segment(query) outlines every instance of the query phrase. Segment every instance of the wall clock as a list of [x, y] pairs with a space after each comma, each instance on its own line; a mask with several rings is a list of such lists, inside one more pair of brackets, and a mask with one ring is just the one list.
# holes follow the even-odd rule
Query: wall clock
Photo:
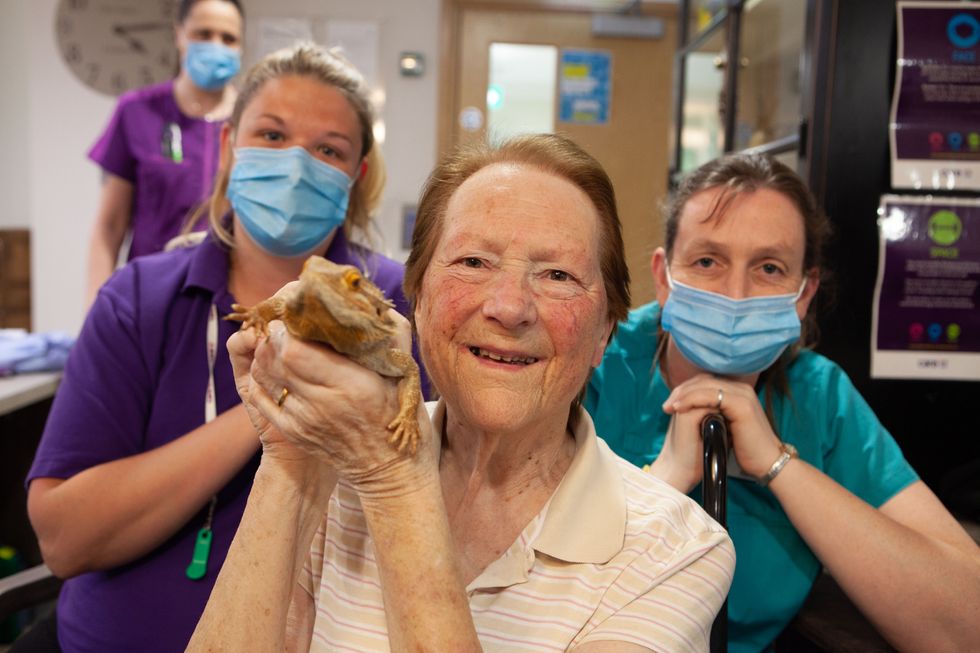
[[178, 53], [174, 44], [173, 29], [177, 0], [59, 0], [55, 24], [55, 35], [63, 60], [72, 72], [82, 83], [99, 92], [110, 95], [118, 95], [125, 91], [150, 84], [162, 82], [175, 76], [178, 68]]

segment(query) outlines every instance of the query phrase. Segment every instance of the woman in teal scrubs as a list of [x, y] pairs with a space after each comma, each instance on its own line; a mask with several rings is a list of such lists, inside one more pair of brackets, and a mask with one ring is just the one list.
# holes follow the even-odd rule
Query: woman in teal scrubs
[[666, 211], [665, 246], [656, 250], [651, 261], [658, 300], [634, 310], [617, 331], [589, 385], [585, 403], [600, 434], [616, 452], [685, 493], [699, 494], [702, 468], [699, 425], [706, 413], [721, 412], [728, 422], [734, 454], [728, 487], [728, 527], [736, 547], [737, 565], [729, 600], [729, 650], [740, 653], [765, 650], [798, 611], [822, 566], [827, 567], [844, 590], [889, 641], [902, 650], [968, 650], [980, 640], [980, 550], [903, 458], [901, 450], [838, 365], [809, 349], [814, 331], [813, 300], [820, 283], [822, 245], [829, 227], [800, 178], [786, 166], [760, 155], [731, 155], [703, 165], [683, 182]]

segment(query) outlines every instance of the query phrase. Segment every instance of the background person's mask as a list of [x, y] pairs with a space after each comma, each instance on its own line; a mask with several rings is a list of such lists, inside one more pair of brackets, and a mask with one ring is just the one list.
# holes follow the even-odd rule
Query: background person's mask
[[257, 147], [237, 148], [226, 194], [236, 214], [250, 237], [265, 251], [280, 257], [296, 257], [313, 252], [345, 220], [352, 181], [345, 173], [315, 158], [301, 146], [282, 149]]
[[189, 41], [183, 64], [195, 86], [208, 91], [217, 91], [224, 87], [240, 70], [241, 58], [240, 51], [217, 43], [200, 41]]
[[700, 369], [716, 374], [728, 376], [740, 376], [761, 372], [775, 362], [787, 346], [797, 341], [801, 332], [801, 323], [796, 311], [796, 303], [806, 285], [806, 278], [797, 293], [735, 299], [716, 293], [695, 288], [673, 280], [667, 268], [667, 278], [671, 292], [662, 309], [661, 323], [664, 331], [670, 333], [675, 344], [685, 358]]

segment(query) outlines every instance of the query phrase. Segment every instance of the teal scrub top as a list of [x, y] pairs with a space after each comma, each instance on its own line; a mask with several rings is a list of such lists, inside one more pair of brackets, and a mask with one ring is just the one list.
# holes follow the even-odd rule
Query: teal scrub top
[[[805, 350], [790, 365], [787, 376], [790, 394], [774, 396], [774, 415], [779, 437], [797, 448], [800, 457], [876, 508], [919, 478], [895, 442], [839, 366], [816, 352]], [[730, 477], [727, 488], [727, 517], [729, 533], [736, 547], [737, 563], [729, 597], [729, 652], [754, 653], [766, 649], [799, 610], [822, 566], [794, 528], [771, 491], [750, 480]], [[626, 322], [621, 323], [600, 364], [591, 377], [584, 404], [595, 421], [596, 431], [616, 453], [639, 466], [652, 462], [662, 448], [670, 417], [660, 409], [670, 393], [654, 360], [660, 311], [656, 302], [632, 310]], [[700, 502], [700, 486], [691, 495]]]

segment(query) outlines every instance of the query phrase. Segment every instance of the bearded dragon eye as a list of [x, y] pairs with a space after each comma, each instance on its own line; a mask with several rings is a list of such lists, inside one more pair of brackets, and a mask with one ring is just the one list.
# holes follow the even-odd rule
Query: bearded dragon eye
[[351, 270], [345, 273], [345, 277], [344, 278], [349, 288], [356, 290], [359, 288], [361, 277], [356, 271]]

